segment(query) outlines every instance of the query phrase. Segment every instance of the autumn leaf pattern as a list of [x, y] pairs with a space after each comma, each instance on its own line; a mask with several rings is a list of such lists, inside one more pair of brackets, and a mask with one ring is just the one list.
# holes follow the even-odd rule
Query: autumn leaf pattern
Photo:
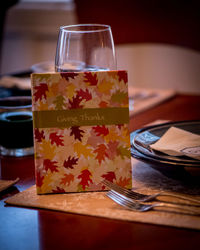
[[55, 131], [54, 133], [50, 133], [49, 138], [51, 142], [51, 144], [54, 144], [55, 142], [56, 146], [64, 146], [63, 139], [62, 140], [63, 136], [62, 135], [58, 135]]
[[65, 100], [63, 96], [61, 95], [58, 96], [57, 95], [54, 102], [55, 106], [55, 107], [57, 110], [61, 110], [65, 108]]
[[37, 128], [35, 128], [34, 131], [35, 140], [38, 142], [41, 142], [43, 138], [44, 139], [45, 139], [44, 132], [42, 129], [41, 131]]
[[37, 171], [36, 174], [36, 183], [38, 187], [41, 187], [43, 183], [44, 178], [45, 177], [40, 175], [40, 174], [41, 173]]
[[98, 82], [97, 76], [98, 75], [91, 72], [85, 72], [84, 75], [85, 73], [85, 78], [84, 82], [85, 82], [92, 86], [96, 86]]
[[80, 89], [81, 90], [77, 91], [77, 95], [82, 99], [86, 99], [84, 100], [88, 101], [92, 99], [92, 95], [89, 91], [88, 89], [84, 90]]
[[51, 191], [53, 192], [51, 193], [65, 193], [65, 189], [58, 187], [57, 187]]
[[107, 180], [111, 182], [113, 182], [113, 180], [116, 180], [116, 176], [114, 172], [112, 171], [110, 171], [106, 173], [101, 176], [102, 177]]
[[48, 91], [48, 87], [46, 83], [42, 83], [38, 86], [35, 86], [35, 94], [34, 92], [35, 102], [39, 101], [37, 100], [42, 100], [43, 96], [45, 100], [46, 98], [46, 92]]
[[58, 163], [56, 161], [52, 161], [48, 159], [45, 159], [43, 163], [44, 167], [44, 168], [46, 171], [50, 170], [52, 172], [58, 172], [58, 168], [57, 170], [58, 166], [54, 164]]
[[74, 175], [72, 174], [64, 174], [64, 176], [61, 180], [61, 184], [68, 185], [69, 186], [72, 181], [73, 183], [74, 179]]
[[130, 185], [131, 181], [131, 177], [128, 178], [124, 177], [125, 178], [120, 177], [117, 183], [119, 186], [126, 186]]
[[112, 94], [111, 99], [113, 102], [118, 103], [124, 103], [125, 102], [127, 98], [127, 94], [126, 93], [119, 90], [116, 91], [116, 92]]
[[100, 165], [105, 159], [105, 157], [108, 157], [107, 149], [105, 145], [103, 144], [99, 144], [101, 145], [98, 145], [97, 149], [94, 150], [94, 153], [96, 153], [96, 155], [95, 159], [97, 159]]
[[107, 129], [105, 125], [101, 126], [99, 126], [93, 127], [93, 129], [98, 136], [102, 135], [105, 136], [108, 134], [109, 134], [109, 132], [108, 127]]
[[126, 84], [128, 80], [127, 75], [128, 74], [124, 71], [121, 70], [119, 71], [118, 72], [119, 81], [122, 81], [123, 80], [125, 84]]
[[78, 159], [79, 158], [72, 157], [72, 159], [70, 155], [66, 161], [65, 159], [63, 166], [68, 169], [68, 168], [73, 169], [75, 164], [76, 165], [77, 165]]
[[70, 136], [74, 136], [74, 139], [77, 140], [81, 141], [82, 136], [83, 138], [84, 130], [81, 130], [79, 126], [74, 126], [70, 128], [71, 132], [70, 131]]
[[60, 73], [61, 77], [65, 78], [68, 82], [69, 81], [71, 77], [71, 79], [73, 79], [79, 74], [72, 72], [68, 72], [67, 74], [65, 73]]
[[[36, 176], [37, 193], [53, 193], [78, 192], [105, 189], [105, 186], [100, 183], [102, 179], [106, 179], [116, 183], [127, 188], [131, 188], [131, 176], [130, 149], [128, 128], [128, 124], [124, 124], [106, 125], [80, 126], [73, 126], [65, 128], [34, 128], [34, 133]], [[32, 83], [33, 95], [33, 111], [48, 110], [82, 109], [87, 108], [128, 107], [127, 74], [124, 70], [123, 71], [94, 72], [41, 74], [34, 74]]]
[[76, 95], [76, 96], [71, 99], [73, 100], [69, 100], [69, 105], [70, 103], [69, 109], [81, 108], [84, 106], [80, 104], [82, 100], [82, 98], [78, 95]]
[[90, 183], [92, 184], [93, 182], [91, 178], [92, 176], [89, 170], [87, 169], [83, 170], [82, 169], [80, 176], [79, 174], [78, 179], [81, 179], [80, 184], [82, 186], [83, 190], [85, 190], [87, 185], [88, 187]]

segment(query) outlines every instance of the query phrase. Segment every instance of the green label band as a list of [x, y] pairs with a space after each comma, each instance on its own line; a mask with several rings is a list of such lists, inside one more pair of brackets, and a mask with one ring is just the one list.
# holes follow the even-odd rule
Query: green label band
[[60, 110], [38, 111], [34, 111], [33, 113], [34, 127], [37, 128], [65, 128], [75, 126], [81, 126], [100, 125], [125, 124], [129, 122], [129, 112], [128, 108], [124, 108], [120, 107], [121, 108], [98, 108], [80, 109]]

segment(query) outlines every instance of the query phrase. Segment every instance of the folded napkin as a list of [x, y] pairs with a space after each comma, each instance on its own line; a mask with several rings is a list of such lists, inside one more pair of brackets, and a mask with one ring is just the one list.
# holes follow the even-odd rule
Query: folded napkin
[[167, 154], [173, 156], [185, 156], [200, 160], [200, 135], [194, 134], [190, 132], [174, 127], [170, 127], [158, 141], [150, 146], [153, 149]]
[[0, 86], [8, 88], [16, 87], [20, 89], [30, 89], [31, 87], [31, 85], [30, 78], [24, 78], [9, 76], [5, 76], [0, 79]]

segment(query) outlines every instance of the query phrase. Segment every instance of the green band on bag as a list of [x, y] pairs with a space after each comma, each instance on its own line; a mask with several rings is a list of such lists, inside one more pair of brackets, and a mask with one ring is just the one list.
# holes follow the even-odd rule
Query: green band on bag
[[81, 126], [100, 125], [125, 124], [129, 122], [129, 109], [122, 107], [118, 108], [112, 107], [114, 108], [97, 108], [79, 109], [59, 110], [37, 111], [33, 111], [33, 115], [34, 125], [35, 128], [65, 128], [75, 126]]

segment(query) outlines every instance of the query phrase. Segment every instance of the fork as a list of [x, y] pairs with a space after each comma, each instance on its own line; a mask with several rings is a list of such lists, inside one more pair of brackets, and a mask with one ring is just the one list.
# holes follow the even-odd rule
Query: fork
[[164, 193], [162, 192], [151, 195], [147, 195], [143, 194], [130, 190], [129, 190], [111, 182], [107, 180], [103, 180], [102, 183], [111, 189], [127, 197], [137, 201], [144, 202], [153, 201], [157, 200], [156, 198], [160, 196], [166, 196], [175, 198], [183, 200], [190, 202], [195, 203], [196, 206], [200, 205], [200, 200], [195, 199], [181, 195]]
[[[128, 209], [135, 211], [143, 212], [147, 211], [152, 210], [157, 207], [161, 207], [170, 208], [170, 211], [173, 212], [181, 212], [185, 214], [195, 215], [198, 216], [200, 215], [200, 211], [194, 210], [188, 207], [173, 204], [165, 203], [160, 203], [162, 202], [150, 204], [145, 204], [135, 201], [131, 200], [128, 198], [112, 190], [108, 192], [107, 193], [106, 195], [111, 199], [122, 206]], [[171, 209], [176, 209], [172, 211]]]

